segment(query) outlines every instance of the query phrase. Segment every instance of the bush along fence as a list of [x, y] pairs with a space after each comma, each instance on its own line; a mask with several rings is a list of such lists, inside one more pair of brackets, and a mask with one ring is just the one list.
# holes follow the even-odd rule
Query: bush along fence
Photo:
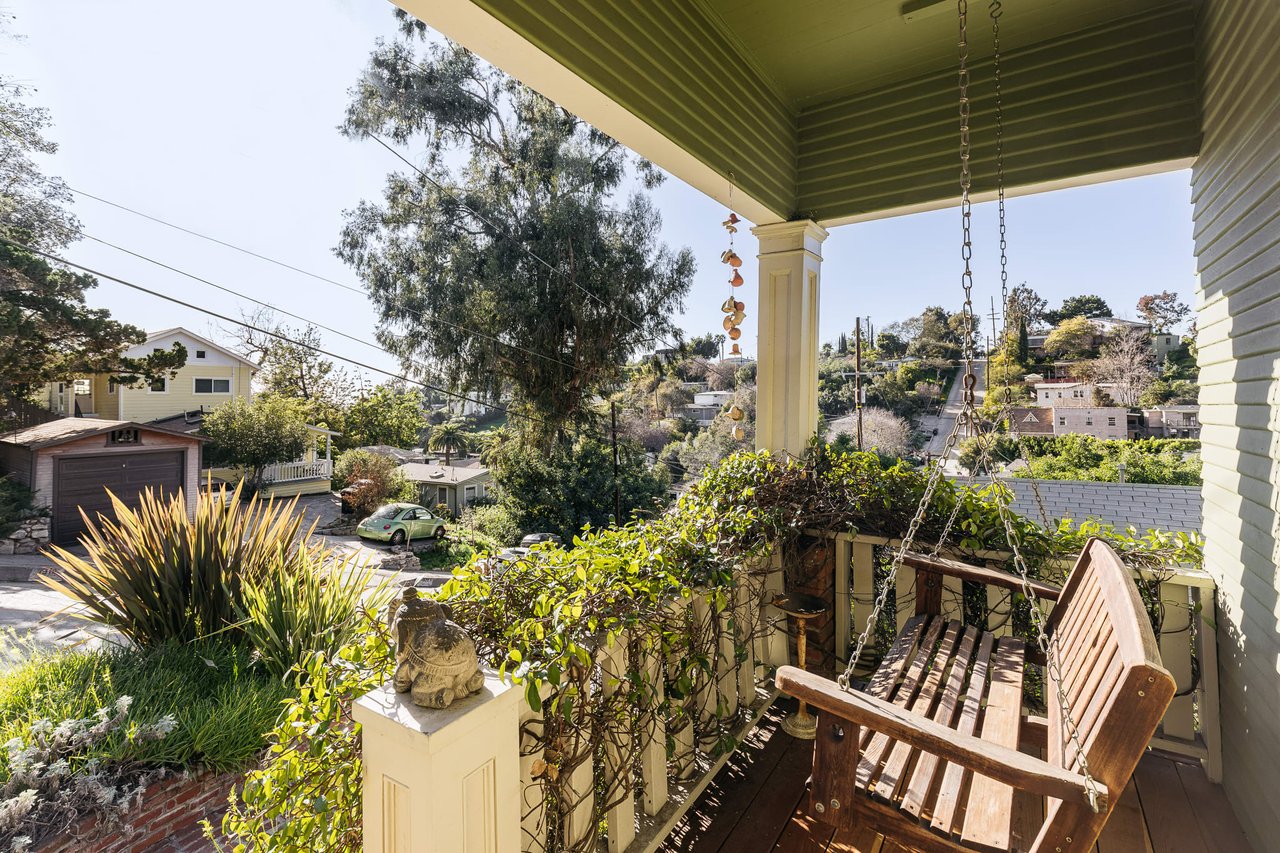
[[[540, 548], [507, 570], [492, 574], [480, 562], [458, 572], [438, 595], [473, 636], [492, 677], [473, 710], [419, 713], [382, 687], [360, 699], [354, 719], [365, 724], [364, 849], [457, 849], [469, 832], [496, 833], [495, 843], [533, 851], [640, 850], [658, 840], [756, 718], [774, 666], [788, 659], [788, 630], [771, 601], [785, 587], [836, 596], [832, 623], [814, 627], [829, 653], [815, 655], [815, 666], [828, 669], [847, 649], [851, 620], [865, 609], [865, 581], [876, 578], [875, 554], [905, 529], [925, 484], [925, 476], [902, 465], [886, 467], [871, 454], [841, 454], [816, 444], [804, 460], [781, 461], [763, 453], [740, 453], [708, 472], [671, 512], [653, 521], [583, 534], [570, 549]], [[1197, 565], [1200, 543], [1194, 536], [1127, 532], [1066, 524], [1047, 530], [1020, 518], [1013, 530], [1035, 573], [1056, 582], [1091, 534], [1106, 537], [1137, 572], [1157, 583], [1177, 565]], [[943, 482], [921, 530], [920, 547], [928, 551], [957, 509], [951, 556], [998, 566], [1007, 559], [1008, 542], [993, 499], [999, 484], [976, 490]], [[986, 621], [994, 603], [1015, 633], [1027, 630], [1020, 596], [989, 602], [986, 588], [960, 586], [954, 593], [953, 613], [967, 621]], [[421, 810], [442, 807], [441, 790], [457, 791], [448, 819], [434, 820]], [[915, 588], [904, 588], [895, 607], [907, 605]], [[401, 737], [395, 727], [414, 729], [421, 739]], [[896, 610], [889, 610], [883, 630], [891, 633]], [[418, 768], [409, 782], [401, 769], [409, 763]], [[1161, 597], [1154, 595], [1151, 608], [1159, 619]], [[850, 584], [857, 551], [857, 589]]]

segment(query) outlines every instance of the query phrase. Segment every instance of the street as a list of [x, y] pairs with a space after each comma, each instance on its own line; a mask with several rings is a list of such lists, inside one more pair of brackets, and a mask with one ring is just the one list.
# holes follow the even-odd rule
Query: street
[[[918, 428], [931, 435], [923, 450], [933, 458], [939, 456], [962, 408], [964, 385], [962, 364], [952, 384], [940, 414], [921, 416]], [[984, 397], [984, 384], [985, 362], [976, 359], [973, 366], [976, 380], [975, 393], [975, 404], [980, 406]], [[958, 465], [958, 447], [952, 451], [945, 465], [945, 472], [955, 474], [962, 473]]]

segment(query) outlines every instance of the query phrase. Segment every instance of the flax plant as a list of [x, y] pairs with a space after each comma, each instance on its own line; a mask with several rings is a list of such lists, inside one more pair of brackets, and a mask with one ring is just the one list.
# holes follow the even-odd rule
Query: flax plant
[[304, 532], [295, 499], [284, 504], [255, 497], [241, 504], [239, 486], [227, 500], [225, 493], [206, 490], [199, 495], [194, 515], [189, 517], [183, 493], [163, 497], [147, 490], [134, 510], [111, 494], [115, 517], [86, 518], [86, 533], [82, 540], [88, 552], [85, 559], [55, 547], [52, 556], [59, 574], [40, 577], [44, 584], [80, 603], [76, 614], [112, 627], [142, 648], [173, 640], [185, 642], [220, 633], [235, 641], [243, 637], [242, 595], [246, 582], [282, 582], [282, 568], [306, 563], [318, 567], [327, 557], [324, 547], [310, 537], [315, 525]]

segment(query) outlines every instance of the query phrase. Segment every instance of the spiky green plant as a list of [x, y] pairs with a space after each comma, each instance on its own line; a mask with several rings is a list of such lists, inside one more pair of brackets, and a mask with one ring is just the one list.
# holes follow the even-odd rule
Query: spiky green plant
[[283, 676], [314, 651], [332, 657], [344, 646], [354, 641], [358, 630], [357, 614], [361, 607], [376, 613], [390, 601], [392, 592], [386, 579], [379, 581], [373, 567], [352, 555], [337, 561], [327, 552], [302, 552], [294, 562], [280, 560], [274, 571], [243, 580], [242, 625], [247, 637], [265, 666], [277, 676]]
[[255, 497], [241, 504], [239, 487], [227, 501], [222, 493], [206, 490], [199, 495], [194, 515], [189, 515], [183, 493], [159, 496], [147, 490], [134, 510], [111, 494], [115, 518], [86, 518], [86, 532], [82, 540], [88, 552], [85, 559], [55, 547], [52, 556], [60, 575], [41, 577], [42, 583], [84, 605], [76, 613], [114, 628], [142, 648], [173, 640], [185, 642], [220, 633], [236, 641], [244, 636], [241, 615], [244, 582], [278, 576], [282, 566], [321, 565], [327, 556], [323, 545], [311, 537], [314, 525], [304, 532], [295, 499], [284, 504]]

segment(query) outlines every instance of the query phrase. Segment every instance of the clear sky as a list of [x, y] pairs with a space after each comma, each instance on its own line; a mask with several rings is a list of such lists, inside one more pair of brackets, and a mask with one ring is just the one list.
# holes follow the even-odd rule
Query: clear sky
[[[0, 69], [37, 89], [31, 100], [52, 110], [60, 151], [45, 164], [73, 187], [353, 286], [359, 282], [332, 254], [346, 209], [379, 193], [384, 176], [401, 165], [375, 143], [348, 142], [337, 131], [352, 86], [376, 38], [393, 36], [392, 6], [385, 0], [229, 0], [212, 5], [152, 0], [0, 0], [22, 41], [0, 41]], [[1139, 295], [1169, 288], [1192, 304], [1195, 282], [1187, 172], [1181, 172], [1011, 200], [1008, 207], [1012, 282], [1028, 282], [1054, 305], [1073, 293], [1098, 293], [1121, 316], [1132, 316]], [[870, 315], [878, 328], [933, 304], [959, 308], [959, 212], [946, 210], [834, 229], [824, 248], [821, 331], [825, 340], [851, 328], [856, 315]], [[87, 233], [371, 342], [374, 314], [363, 296], [275, 267], [82, 197], [74, 207]], [[691, 246], [700, 266], [680, 323], [689, 335], [721, 330], [723, 208], [674, 178], [653, 193], [668, 244]], [[85, 239], [67, 251], [70, 259], [224, 313], [237, 316], [243, 301]], [[207, 316], [105, 282], [90, 298], [120, 319], [154, 330], [182, 324], [200, 332], [214, 331]], [[998, 290], [994, 204], [975, 207], [976, 302], [983, 313]], [[394, 359], [366, 346], [326, 333], [326, 345], [342, 354], [393, 369]], [[748, 261], [743, 350], [755, 350], [755, 284]], [[755, 252], [748, 234], [738, 245], [744, 257]]]

